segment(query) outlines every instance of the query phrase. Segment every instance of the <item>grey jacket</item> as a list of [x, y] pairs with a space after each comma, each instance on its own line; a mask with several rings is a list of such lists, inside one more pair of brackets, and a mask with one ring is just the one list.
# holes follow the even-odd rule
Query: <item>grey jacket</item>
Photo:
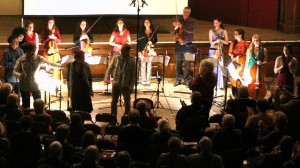
[[105, 81], [108, 81], [110, 77], [111, 74], [113, 78], [113, 80], [112, 84], [114, 85], [118, 85], [123, 88], [126, 87], [130, 88], [128, 89], [133, 89], [136, 79], [136, 65], [135, 58], [132, 56], [125, 58], [123, 58], [121, 54], [120, 55], [116, 55], [110, 63], [105, 75]]

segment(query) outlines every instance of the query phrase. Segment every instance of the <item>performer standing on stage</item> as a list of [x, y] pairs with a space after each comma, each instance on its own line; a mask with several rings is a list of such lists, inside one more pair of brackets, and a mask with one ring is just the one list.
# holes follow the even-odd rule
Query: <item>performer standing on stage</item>
[[[232, 61], [238, 63], [237, 72], [241, 78], [243, 75], [246, 59], [246, 52], [249, 46], [249, 43], [245, 41], [244, 40], [244, 30], [240, 29], [238, 29], [234, 31], [234, 40], [235, 41], [231, 42], [229, 50], [229, 56], [231, 57]], [[237, 81], [233, 81], [235, 82], [232, 82], [232, 92], [233, 96], [237, 97], [237, 90], [238, 92], [237, 86], [238, 88], [237, 84], [235, 87], [233, 83], [240, 83]]]
[[[176, 81], [174, 85], [174, 87], [175, 87], [181, 84], [182, 78], [184, 78], [186, 86], [188, 86], [190, 81], [191, 76], [190, 73], [190, 63], [189, 61], [185, 61], [184, 53], [192, 53], [192, 48], [193, 50], [192, 43], [193, 39], [194, 21], [192, 21], [189, 17], [191, 13], [191, 8], [186, 6], [183, 10], [183, 15], [177, 21], [172, 23], [173, 27], [171, 33], [176, 35], [175, 38], [175, 46], [176, 66]], [[183, 75], [182, 65], [184, 62], [185, 70], [185, 74]]]
[[123, 18], [119, 18], [116, 23], [116, 25], [113, 31], [109, 41], [109, 44], [113, 46], [113, 51], [112, 49], [111, 55], [114, 56], [120, 53], [121, 52], [121, 48], [122, 44], [126, 43], [130, 44], [131, 42], [130, 34], [129, 30], [126, 27], [126, 25]]
[[35, 32], [34, 31], [34, 23], [32, 21], [28, 21], [26, 27], [27, 28], [26, 35], [26, 40], [27, 42], [31, 42], [35, 44], [36, 45], [36, 49], [35, 54], [38, 54], [39, 48], [39, 35]]
[[89, 53], [90, 56], [92, 52], [91, 42], [92, 44], [94, 40], [92, 34], [89, 30], [89, 32], [86, 31], [89, 29], [89, 25], [86, 19], [82, 19], [79, 23], [76, 29], [76, 32], [73, 37], [73, 41], [74, 43], [76, 48], [75, 48], [76, 50], [79, 49], [85, 52], [85, 53]]
[[[152, 23], [151, 19], [147, 18], [145, 18], [143, 23], [144, 23], [139, 33], [138, 43], [139, 49], [139, 55], [143, 60], [143, 57], [152, 56], [156, 56], [156, 53], [155, 53], [153, 48], [157, 41], [158, 41], [156, 32]], [[141, 78], [141, 82], [143, 85], [147, 84], [149, 85], [151, 81], [151, 70], [152, 66], [151, 62], [145, 63], [142, 62], [141, 65], [141, 69], [140, 74]]]
[[124, 99], [125, 105], [125, 114], [128, 114], [130, 110], [130, 95], [134, 87], [136, 80], [136, 64], [135, 59], [134, 57], [130, 55], [130, 51], [131, 47], [128, 43], [124, 43], [121, 48], [121, 54], [115, 56], [108, 68], [105, 75], [105, 81], [107, 84], [110, 80], [109, 81], [111, 73], [112, 74], [114, 78], [112, 85], [112, 94], [111, 113], [116, 116], [117, 116], [117, 106], [118, 100], [121, 94], [122, 94]]
[[294, 79], [296, 76], [297, 64], [297, 60], [294, 56], [293, 58], [293, 50], [292, 45], [288, 44], [286, 44], [285, 46], [284, 44], [282, 56], [278, 56], [276, 59], [274, 69], [274, 73], [277, 74], [278, 74], [276, 81], [276, 86], [282, 85], [281, 86], [285, 87], [285, 89], [292, 93], [294, 93]]
[[89, 112], [91, 112], [93, 109], [91, 98], [92, 95], [93, 97], [92, 80], [93, 82], [91, 70], [89, 64], [84, 61], [85, 59], [85, 53], [81, 50], [75, 50], [74, 55], [75, 62], [68, 64], [67, 79], [66, 79], [68, 83], [68, 91], [69, 103], [69, 107], [71, 111], [79, 110]]
[[35, 44], [30, 42], [28, 42], [23, 45], [24, 52], [25, 54], [18, 59], [14, 68], [13, 73], [14, 75], [20, 79], [19, 85], [21, 93], [22, 99], [22, 105], [24, 109], [30, 107], [30, 92], [31, 92], [34, 99], [40, 99], [41, 97], [41, 93], [37, 82], [35, 78], [35, 74], [39, 72], [36, 71], [39, 69], [40, 64], [45, 63], [55, 67], [61, 67], [61, 65], [59, 64], [48, 61], [46, 59], [39, 55], [35, 55], [34, 53], [36, 48], [35, 49]]
[[[60, 43], [61, 42], [61, 38], [60, 33], [58, 28], [56, 27], [54, 18], [53, 17], [49, 17], [47, 21], [47, 26], [41, 33], [41, 43], [42, 43], [44, 47], [43, 56], [49, 61], [56, 63], [60, 61], [61, 59], [59, 54], [58, 47], [57, 43]], [[59, 70], [54, 70], [53, 73], [54, 78], [58, 79], [59, 81], [60, 77], [61, 79]]]
[[5, 51], [2, 58], [3, 63], [5, 70], [5, 77], [4, 75], [5, 82], [10, 82], [13, 87], [14, 94], [15, 93], [19, 95], [20, 94], [19, 85], [19, 79], [14, 76], [13, 74], [13, 70], [15, 66], [17, 59], [20, 57], [24, 54], [23, 51], [19, 46], [19, 44], [18, 37], [14, 36], [9, 36], [7, 40], [9, 44], [9, 46]]
[[267, 49], [262, 47], [261, 39], [259, 34], [254, 34], [252, 37], [252, 41], [250, 44], [248, 49], [246, 53], [246, 58], [245, 67], [243, 75], [243, 79], [248, 83], [249, 83], [249, 80], [247, 78], [251, 76], [250, 74], [250, 70], [253, 65], [266, 65], [268, 62], [268, 56]]
[[22, 27], [17, 27], [13, 29], [12, 36], [16, 36], [18, 38], [19, 46], [19, 47], [23, 47], [22, 46], [26, 41], [25, 37], [26, 35], [26, 30]]
[[217, 81], [217, 86], [216, 84], [217, 89], [222, 89], [224, 88], [223, 75], [221, 68], [218, 66], [223, 66], [223, 55], [224, 57], [223, 50], [223, 44], [228, 44], [228, 38], [227, 31], [225, 30], [223, 25], [220, 19], [219, 18], [215, 18], [213, 21], [214, 29], [213, 27], [210, 31], [209, 29], [209, 40], [211, 45], [210, 48], [209, 53], [209, 57], [215, 58], [217, 63], [218, 63], [216, 67], [215, 65], [214, 71], [217, 75], [218, 76]]

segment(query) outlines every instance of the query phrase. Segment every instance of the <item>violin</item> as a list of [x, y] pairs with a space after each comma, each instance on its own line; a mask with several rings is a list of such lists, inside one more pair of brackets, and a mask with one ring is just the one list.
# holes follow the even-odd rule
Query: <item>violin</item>
[[[91, 39], [87, 38], [80, 41], [80, 48], [83, 52], [88, 53], [92, 53], [92, 49], [93, 50], [90, 44], [90, 40]], [[86, 36], [87, 36], [87, 34], [84, 30], [81, 35], [81, 37]]]
[[[216, 44], [215, 43], [214, 48], [215, 52], [213, 56], [213, 57], [218, 59], [221, 60], [223, 56], [223, 43], [220, 42]], [[220, 39], [220, 37], [218, 34], [217, 39]]]
[[[47, 54], [49, 55], [53, 55], [57, 53], [58, 53], [58, 49], [56, 48], [55, 50], [55, 40], [51, 39], [48, 43], [49, 48]], [[51, 29], [53, 30], [49, 30], [49, 34], [52, 35], [54, 35], [55, 31], [55, 28]]]
[[184, 33], [184, 29], [179, 27], [180, 28], [176, 29], [175, 36], [175, 42], [180, 42], [178, 43], [182, 45], [183, 43], [184, 45], [184, 38], [183, 37]]

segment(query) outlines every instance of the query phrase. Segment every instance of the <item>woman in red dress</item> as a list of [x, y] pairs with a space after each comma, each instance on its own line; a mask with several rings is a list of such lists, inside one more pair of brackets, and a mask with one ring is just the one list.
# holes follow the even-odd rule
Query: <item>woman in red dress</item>
[[120, 53], [122, 44], [126, 43], [126, 42], [130, 44], [131, 42], [130, 33], [128, 29], [127, 29], [123, 18], [119, 18], [116, 23], [115, 29], [113, 31], [109, 41], [109, 44], [113, 46], [113, 49], [111, 55], [113, 56], [119, 53]]
[[27, 28], [26, 35], [26, 40], [27, 42], [31, 42], [35, 44], [36, 45], [36, 49], [35, 54], [37, 54], [39, 50], [39, 35], [35, 32], [34, 31], [34, 23], [32, 21], [28, 21], [26, 27]]

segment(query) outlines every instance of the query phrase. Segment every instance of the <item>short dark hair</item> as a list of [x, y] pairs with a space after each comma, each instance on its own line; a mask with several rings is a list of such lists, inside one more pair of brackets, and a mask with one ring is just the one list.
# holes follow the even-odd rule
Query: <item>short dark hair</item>
[[25, 54], [26, 53], [29, 51], [35, 51], [36, 47], [36, 45], [34, 43], [30, 42], [26, 42], [22, 47], [22, 48]]
[[256, 101], [256, 105], [259, 111], [263, 113], [267, 111], [269, 107], [269, 104], [267, 100], [265, 99], [260, 99]]
[[74, 55], [74, 59], [80, 59], [84, 58], [84, 54], [85, 55], [83, 51], [81, 50], [75, 50]]
[[17, 38], [17, 36], [13, 35], [12, 35], [8, 37], [7, 40], [7, 41], [9, 44], [13, 42], [13, 40]]
[[33, 118], [32, 117], [28, 115], [23, 115], [25, 116], [21, 117], [20, 121], [20, 125], [21, 129], [26, 130], [30, 129], [34, 122]]
[[140, 120], [140, 112], [136, 109], [132, 109], [128, 114], [128, 116], [130, 124], [137, 124]]

